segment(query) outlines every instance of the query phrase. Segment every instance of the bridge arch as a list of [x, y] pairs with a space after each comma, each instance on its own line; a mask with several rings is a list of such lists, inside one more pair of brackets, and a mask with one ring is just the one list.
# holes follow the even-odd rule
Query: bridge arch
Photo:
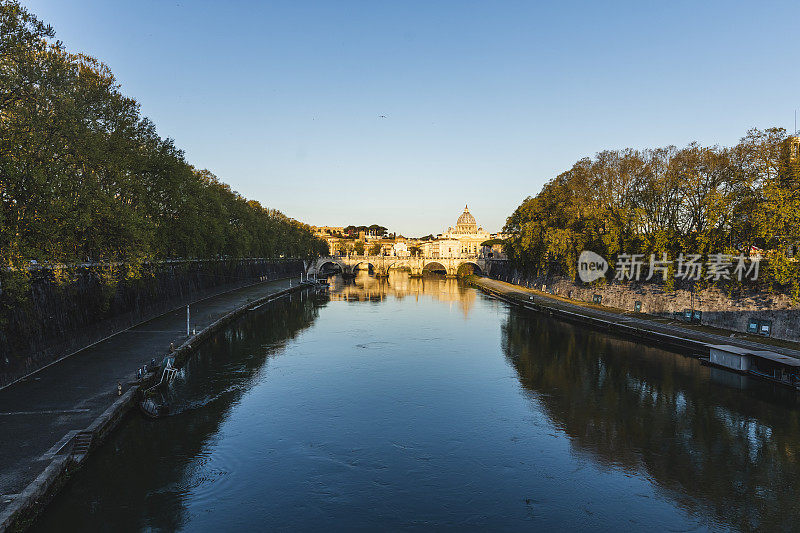
[[422, 271], [443, 271], [446, 273], [448, 272], [447, 268], [443, 263], [436, 261], [426, 261], [423, 266]]
[[404, 259], [400, 259], [392, 261], [386, 266], [387, 273], [390, 269], [395, 268], [410, 268], [410, 266], [409, 262]]
[[443, 271], [449, 276], [456, 276], [459, 271], [469, 268], [479, 273], [485, 272], [486, 261], [480, 257], [464, 255], [444, 258], [415, 256], [405, 257], [353, 255], [333, 256], [321, 257], [307, 265], [307, 274], [318, 274], [323, 268], [335, 265], [345, 274], [353, 274], [356, 269], [372, 268], [376, 275], [385, 276], [390, 268], [406, 267], [410, 269], [412, 276], [419, 276], [425, 271]]
[[365, 266], [368, 272], [371, 268], [374, 272], [376, 268], [375, 265], [368, 261], [360, 261], [355, 263], [352, 267], [352, 270], [354, 273], [358, 270], [362, 270]]
[[337, 256], [329, 256], [325, 257], [321, 257], [308, 265], [306, 269], [306, 273], [309, 274], [319, 275], [324, 266], [334, 265], [340, 269], [343, 273], [348, 271], [348, 267], [347, 263]]
[[321, 273], [323, 271], [328, 269], [325, 267], [333, 267], [332, 270], [340, 272], [344, 272], [344, 266], [339, 262], [332, 260], [328, 260], [326, 261], [320, 261], [316, 268], [317, 273]]
[[[482, 275], [483, 271], [481, 267], [476, 263], [472, 261], [463, 261], [458, 264], [457, 269], [457, 273], [459, 276], [468, 274], [475, 273]], [[466, 272], [469, 270], [471, 272]]]

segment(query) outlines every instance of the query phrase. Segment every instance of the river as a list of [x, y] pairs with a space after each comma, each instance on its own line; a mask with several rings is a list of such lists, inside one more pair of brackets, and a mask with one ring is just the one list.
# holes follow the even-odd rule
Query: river
[[154, 421], [133, 413], [70, 481], [32, 528], [39, 531], [76, 530], [254, 531], [272, 529], [438, 529], [668, 531], [791, 530], [800, 514], [800, 425], [794, 393], [700, 365], [696, 359], [515, 309], [455, 280], [433, 277], [412, 280], [402, 272], [382, 281], [361, 273], [354, 282], [332, 277], [330, 295], [296, 294], [257, 309], [203, 346], [173, 384], [175, 415]]

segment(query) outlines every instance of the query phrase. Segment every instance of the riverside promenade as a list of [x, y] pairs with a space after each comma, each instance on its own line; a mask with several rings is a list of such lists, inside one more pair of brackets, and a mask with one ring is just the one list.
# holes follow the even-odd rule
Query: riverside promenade
[[[135, 377], [135, 370], [155, 358], [159, 363], [173, 342], [176, 348], [186, 340], [186, 310], [182, 308], [160, 316], [110, 337], [0, 390], [0, 516], [26, 486], [42, 473], [62, 447], [68, 447], [71, 438], [90, 424], [118, 398], [117, 384], [121, 382], [124, 394]], [[256, 284], [197, 301], [190, 305], [192, 327], [199, 331], [226, 314], [250, 302], [289, 288], [291, 280], [285, 279]], [[292, 285], [298, 285], [298, 279], [292, 279]]]
[[597, 326], [614, 325], [620, 326], [617, 332], [638, 337], [643, 340], [657, 341], [672, 337], [676, 342], [670, 342], [671, 346], [693, 349], [710, 344], [726, 344], [752, 350], [767, 350], [800, 359], [800, 344], [779, 341], [744, 333], [727, 331], [707, 326], [687, 324], [669, 318], [641, 313], [634, 313], [584, 302], [571, 300], [532, 289], [485, 277], [479, 277], [471, 281], [474, 285], [491, 293], [495, 293], [524, 307], [531, 307], [541, 311], [551, 310], [561, 312], [561, 316], [572, 316], [577, 319], [586, 318], [583, 322], [592, 323], [594, 319]]

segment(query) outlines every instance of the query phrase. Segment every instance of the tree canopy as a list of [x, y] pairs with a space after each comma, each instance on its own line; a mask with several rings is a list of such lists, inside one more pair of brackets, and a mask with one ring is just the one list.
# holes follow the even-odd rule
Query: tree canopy
[[386, 235], [388, 230], [387, 228], [376, 224], [368, 226], [360, 226], [350, 225], [344, 228], [344, 233], [349, 236], [356, 237], [362, 232], [363, 232], [367, 235], [378, 237], [382, 237]]
[[707, 147], [694, 143], [680, 150], [674, 146], [642, 150], [629, 149], [604, 151], [591, 158], [582, 159], [547, 183], [536, 196], [526, 198], [507, 220], [504, 231], [513, 235], [505, 243], [505, 252], [515, 266], [530, 275], [575, 275], [578, 254], [583, 250], [592, 250], [609, 259], [621, 253], [676, 257], [682, 252], [694, 254], [749, 254], [753, 247], [763, 250], [766, 268], [762, 273], [764, 281], [798, 291], [798, 263], [786, 256], [787, 249], [800, 242], [800, 158], [789, 153], [790, 139], [782, 127], [763, 130], [752, 129], [733, 147]]
[[18, 266], [33, 260], [51, 262], [148, 260], [168, 258], [261, 257], [314, 257], [328, 250], [324, 241], [315, 237], [309, 227], [253, 200], [247, 200], [208, 171], [194, 168], [171, 140], [159, 137], [154, 124], [141, 114], [137, 101], [121, 93], [119, 85], [108, 67], [93, 57], [68, 52], [54, 37], [54, 31], [19, 4], [18, 0], [0, 0], [0, 217], [0, 260], [4, 266]]

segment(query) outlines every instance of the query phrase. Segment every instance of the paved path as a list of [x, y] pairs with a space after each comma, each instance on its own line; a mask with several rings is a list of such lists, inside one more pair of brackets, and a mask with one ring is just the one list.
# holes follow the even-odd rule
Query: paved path
[[[90, 347], [0, 391], [0, 512], [33, 480], [48, 466], [53, 454], [76, 432], [84, 429], [116, 399], [118, 381], [126, 388], [136, 369], [155, 357], [159, 362], [173, 341], [176, 347], [186, 340], [186, 319], [185, 308], [158, 317], [114, 336]], [[290, 284], [289, 279], [262, 283], [202, 300], [191, 305], [191, 323], [198, 331], [226, 313], [251, 301], [285, 289]], [[292, 279], [295, 285], [300, 279]]]
[[478, 284], [502, 293], [509, 297], [527, 301], [533, 298], [533, 303], [547, 307], [555, 308], [625, 324], [634, 325], [639, 328], [668, 334], [685, 338], [708, 344], [728, 344], [756, 350], [768, 350], [800, 359], [800, 350], [758, 342], [758, 338], [744, 333], [736, 333], [736, 338], [729, 337], [730, 333], [723, 335], [699, 330], [670, 319], [648, 315], [640, 315], [609, 309], [604, 309], [579, 302], [575, 303], [551, 296], [539, 291], [484, 277], [477, 280]]

